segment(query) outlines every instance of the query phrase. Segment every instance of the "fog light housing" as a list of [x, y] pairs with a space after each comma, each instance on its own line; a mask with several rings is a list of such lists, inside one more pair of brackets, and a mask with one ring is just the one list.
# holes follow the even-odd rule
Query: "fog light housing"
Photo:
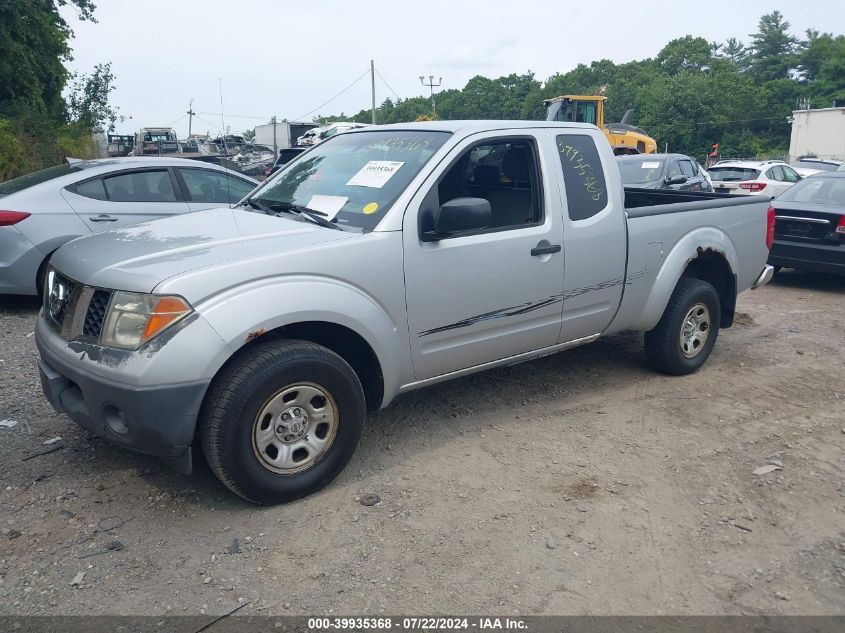
[[111, 404], [107, 404], [103, 406], [102, 412], [105, 423], [109, 430], [119, 435], [125, 435], [129, 432], [129, 428], [126, 417], [122, 410]]

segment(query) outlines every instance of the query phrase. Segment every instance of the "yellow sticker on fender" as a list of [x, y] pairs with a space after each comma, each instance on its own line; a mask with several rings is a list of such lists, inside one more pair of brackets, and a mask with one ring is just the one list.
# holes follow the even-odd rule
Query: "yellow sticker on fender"
[[363, 207], [363, 213], [366, 214], [372, 214], [376, 212], [378, 210], [379, 206], [376, 202], [371, 202]]

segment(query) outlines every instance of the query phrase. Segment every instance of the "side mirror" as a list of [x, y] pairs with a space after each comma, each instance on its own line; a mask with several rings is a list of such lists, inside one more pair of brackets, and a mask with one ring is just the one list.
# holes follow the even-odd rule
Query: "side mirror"
[[688, 177], [684, 175], [676, 175], [666, 180], [666, 185], [678, 185], [686, 183], [688, 179]]
[[458, 233], [483, 229], [489, 226], [491, 219], [491, 207], [489, 201], [483, 198], [462, 197], [453, 199], [441, 205], [435, 221], [433, 230], [425, 232], [423, 237], [425, 241], [435, 241]]

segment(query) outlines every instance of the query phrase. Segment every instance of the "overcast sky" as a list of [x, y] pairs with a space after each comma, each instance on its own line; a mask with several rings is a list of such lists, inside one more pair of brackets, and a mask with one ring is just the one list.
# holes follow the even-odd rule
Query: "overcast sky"
[[329, 0], [296, 3], [265, 0], [96, 0], [98, 24], [78, 22], [72, 9], [63, 10], [74, 32], [72, 70], [89, 73], [96, 63], [111, 61], [118, 84], [111, 101], [133, 119], [118, 125], [118, 132], [131, 133], [142, 127], [173, 124], [180, 136], [187, 134], [187, 108], [192, 98], [195, 113], [193, 131], [217, 133], [221, 125], [218, 80], [222, 80], [225, 122], [235, 132], [266, 122], [271, 115], [291, 119], [357, 111], [370, 105], [370, 88], [368, 76], [326, 106], [319, 107], [368, 70], [370, 58], [390, 88], [376, 76], [376, 102], [397, 94], [403, 98], [424, 94], [419, 75], [442, 77], [442, 88], [462, 88], [473, 75], [493, 77], [532, 70], [540, 80], [604, 57], [618, 63], [654, 56], [667, 41], [688, 34], [719, 42], [733, 36], [747, 42], [761, 15], [779, 8], [799, 36], [809, 27], [845, 33], [845, 1], [817, 0], [778, 3], [755, 0], [634, 0], [573, 3], [562, 0], [448, 0], [356, 2]]

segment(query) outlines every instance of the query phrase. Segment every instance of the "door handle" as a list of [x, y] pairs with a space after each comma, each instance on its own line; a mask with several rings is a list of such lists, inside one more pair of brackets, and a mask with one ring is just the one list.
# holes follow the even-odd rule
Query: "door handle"
[[90, 221], [95, 222], [112, 222], [117, 221], [118, 217], [107, 215], [102, 214], [98, 216], [89, 217]]
[[556, 253], [561, 251], [561, 245], [549, 245], [541, 246], [539, 245], [533, 248], [532, 248], [530, 252], [531, 256], [537, 256]]

